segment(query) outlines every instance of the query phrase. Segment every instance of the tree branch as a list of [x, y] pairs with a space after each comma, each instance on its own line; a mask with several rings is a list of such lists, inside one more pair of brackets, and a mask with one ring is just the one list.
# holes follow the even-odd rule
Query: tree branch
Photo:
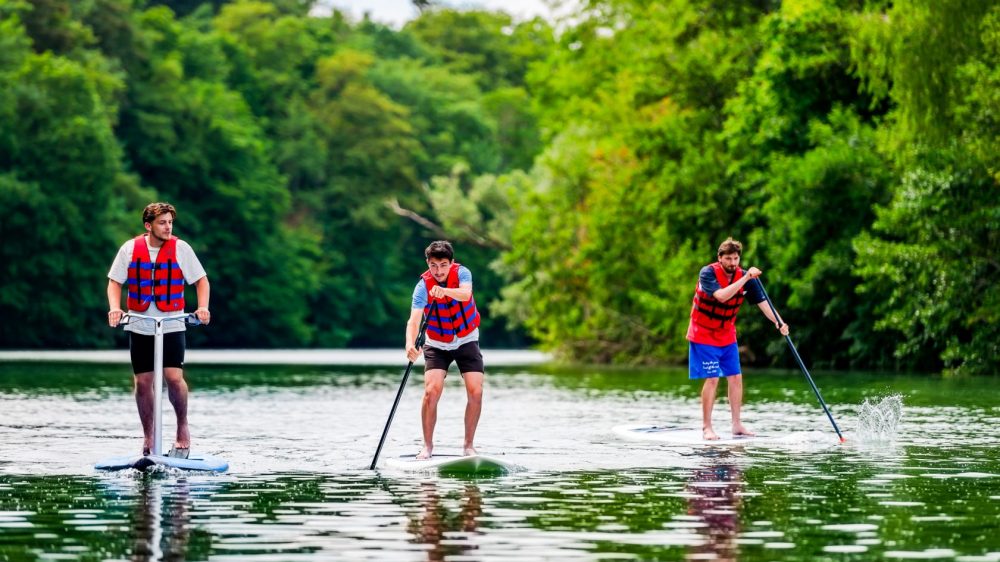
[[[478, 233], [473, 226], [461, 220], [462, 231], [454, 233], [458, 239], [481, 247], [505, 250], [510, 250], [509, 245], [493, 237], [485, 236]], [[391, 198], [386, 201], [386, 205], [396, 214], [409, 219], [430, 230], [443, 239], [451, 237], [447, 231], [441, 226], [414, 211], [401, 207], [396, 198]]]

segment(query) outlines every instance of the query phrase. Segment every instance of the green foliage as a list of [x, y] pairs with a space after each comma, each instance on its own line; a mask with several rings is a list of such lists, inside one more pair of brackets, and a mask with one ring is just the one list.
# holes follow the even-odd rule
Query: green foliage
[[880, 300], [878, 327], [899, 332], [901, 337], [895, 350], [900, 359], [932, 367], [939, 359], [945, 366], [971, 372], [991, 372], [1000, 358], [997, 306], [1000, 298], [994, 279], [1000, 270], [994, 254], [999, 242], [1000, 208], [996, 202], [997, 185], [984, 171], [963, 157], [954, 155], [953, 163], [912, 169], [904, 177], [891, 204], [880, 210], [874, 233], [858, 239], [858, 272], [866, 279], [862, 289]]
[[484, 90], [493, 90], [501, 87], [522, 85], [529, 68], [532, 64], [545, 58], [553, 45], [553, 29], [540, 18], [515, 24], [509, 15], [475, 10], [434, 9], [422, 13], [420, 17], [407, 24], [406, 29], [431, 48], [435, 55], [445, 62], [448, 69], [455, 72], [475, 76]]
[[[120, 243], [137, 233], [140, 208], [155, 199], [178, 206], [177, 234], [192, 243], [212, 279], [213, 328], [191, 334], [200, 346], [285, 346], [399, 345], [414, 283], [425, 266], [421, 252], [430, 239], [453, 239], [459, 261], [472, 268], [487, 341], [521, 346], [526, 333], [568, 360], [621, 363], [683, 362], [691, 296], [700, 267], [712, 261], [719, 241], [731, 235], [745, 242], [744, 265], [756, 265], [809, 363], [820, 366], [937, 369], [989, 374], [1000, 362], [997, 275], [1000, 169], [1000, 6], [979, 0], [834, 1], [588, 0], [556, 31], [543, 20], [516, 21], [506, 13], [426, 7], [400, 31], [374, 22], [309, 16], [310, 0], [262, 1], [0, 0], [0, 316], [19, 320], [0, 326], [0, 346], [100, 346], [114, 339], [104, 322], [106, 268]], [[781, 339], [751, 306], [740, 321], [745, 363], [790, 364]]]
[[857, 239], [857, 272], [864, 280], [861, 290], [876, 304], [877, 327], [899, 336], [893, 351], [901, 361], [927, 368], [942, 366], [964, 373], [995, 373], [1000, 360], [997, 306], [1000, 296], [995, 280], [1000, 271], [995, 253], [1000, 244], [1000, 180], [997, 155], [998, 67], [1000, 56], [1000, 7], [978, 2], [911, 2], [894, 5], [888, 22], [866, 18], [861, 31], [866, 56], [874, 50], [883, 54], [870, 63], [859, 61], [859, 67], [872, 89], [893, 100], [892, 124], [885, 133], [887, 152], [901, 164], [891, 203], [877, 209], [878, 218], [871, 232]]
[[6, 17], [0, 23], [5, 48], [0, 73], [0, 195], [0, 273], [5, 281], [0, 296], [0, 316], [9, 320], [0, 324], [0, 339], [4, 346], [86, 346], [108, 341], [111, 335], [100, 327], [103, 320], [106, 258], [101, 254], [114, 244], [110, 235], [112, 187], [128, 183], [123, 173], [121, 154], [108, 117], [114, 113], [114, 97], [122, 85], [100, 70], [49, 52], [37, 54], [29, 50], [30, 41], [17, 17]]

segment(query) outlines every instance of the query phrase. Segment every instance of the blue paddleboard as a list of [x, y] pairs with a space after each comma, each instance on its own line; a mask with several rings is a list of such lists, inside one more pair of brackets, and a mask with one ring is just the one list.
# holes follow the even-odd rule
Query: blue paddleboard
[[132, 468], [141, 471], [147, 471], [158, 466], [189, 471], [224, 472], [228, 469], [228, 462], [220, 458], [198, 454], [191, 454], [187, 459], [156, 455], [150, 455], [144, 456], [140, 455], [115, 457], [102, 460], [95, 464], [95, 470], [114, 471]]

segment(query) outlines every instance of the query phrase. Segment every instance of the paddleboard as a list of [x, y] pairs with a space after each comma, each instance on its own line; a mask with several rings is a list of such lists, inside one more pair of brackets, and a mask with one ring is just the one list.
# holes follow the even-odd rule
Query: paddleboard
[[708, 445], [739, 445], [753, 442], [772, 441], [778, 437], [770, 435], [742, 436], [733, 436], [724, 432], [718, 432], [720, 440], [704, 440], [702, 430], [695, 428], [671, 426], [660, 426], [648, 424], [628, 424], [613, 427], [613, 432], [617, 435], [628, 439], [678, 445]]
[[140, 456], [142, 455], [116, 457], [105, 459], [95, 464], [95, 470], [114, 471], [132, 468], [141, 471], [145, 471], [160, 467], [192, 471], [219, 472], [225, 472], [228, 468], [228, 464], [225, 460], [207, 455], [192, 454], [186, 459], [157, 455]]
[[508, 474], [518, 469], [516, 465], [497, 458], [483, 455], [474, 455], [466, 456], [454, 454], [435, 454], [429, 459], [416, 459], [416, 455], [406, 455], [395, 458], [387, 458], [384, 462], [384, 467], [399, 470], [421, 472], [434, 472], [445, 475], [467, 475], [484, 476]]

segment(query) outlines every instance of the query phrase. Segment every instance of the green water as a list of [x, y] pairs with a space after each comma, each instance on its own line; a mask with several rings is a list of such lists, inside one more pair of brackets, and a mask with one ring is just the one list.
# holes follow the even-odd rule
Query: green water
[[[783, 437], [780, 441], [739, 446], [685, 447], [620, 440], [610, 429], [624, 423], [698, 426], [697, 388], [681, 371], [526, 368], [490, 370], [477, 442], [479, 450], [525, 468], [510, 476], [470, 479], [367, 470], [400, 379], [398, 368], [251, 367], [189, 366], [193, 449], [227, 459], [232, 470], [225, 475], [97, 473], [91, 467], [98, 459], [137, 452], [140, 442], [127, 365], [0, 363], [0, 560], [18, 560], [887, 560], [910, 559], [1000, 561], [1000, 437], [1000, 380], [849, 373], [813, 373], [848, 441], [840, 445], [801, 373], [747, 373], [744, 420], [753, 430]], [[419, 447], [420, 376], [406, 390], [382, 456], [413, 454]], [[903, 417], [891, 435], [866, 439], [856, 416], [863, 401], [895, 394], [903, 398]], [[439, 415], [437, 446], [442, 453], [460, 446], [464, 395], [457, 376], [449, 376]], [[726, 429], [729, 417], [724, 399], [716, 406], [716, 429]], [[174, 424], [170, 414], [164, 421], [169, 436]]]

